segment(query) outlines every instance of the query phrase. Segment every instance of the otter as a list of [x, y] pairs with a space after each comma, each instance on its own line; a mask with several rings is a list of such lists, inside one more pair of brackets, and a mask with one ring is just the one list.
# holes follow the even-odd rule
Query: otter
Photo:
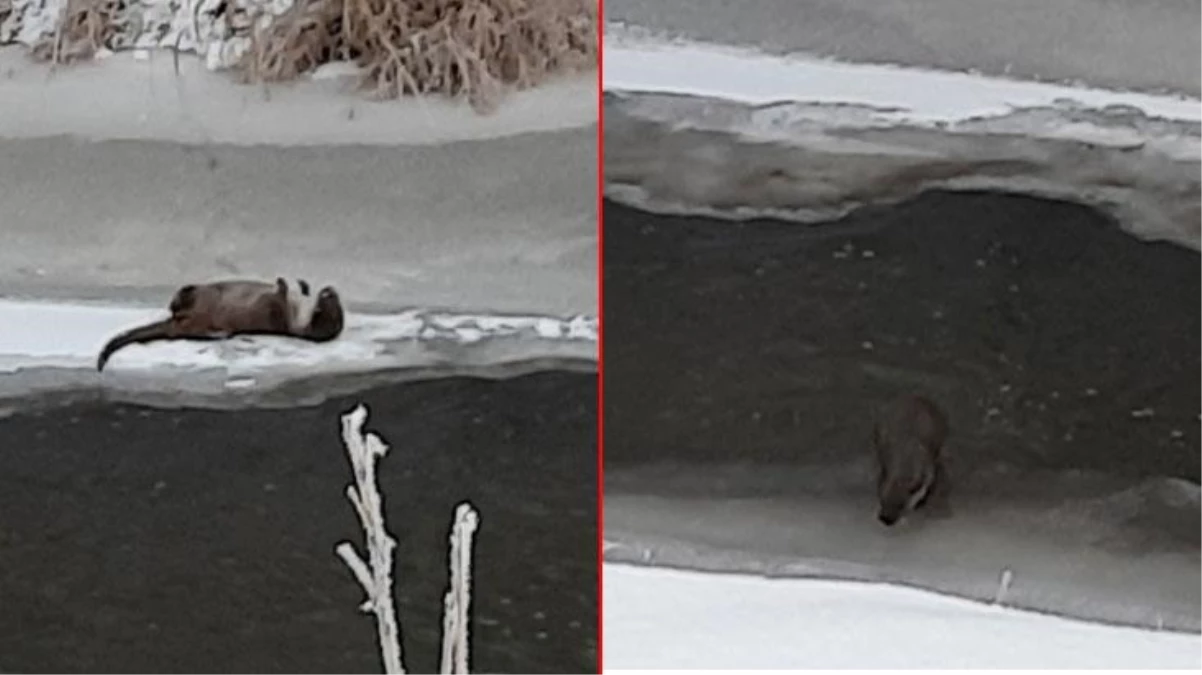
[[338, 292], [331, 286], [323, 287], [314, 298], [306, 281], [300, 279], [294, 289], [280, 276], [275, 283], [247, 280], [229, 280], [200, 284], [189, 284], [178, 289], [170, 301], [168, 318], [125, 331], [110, 339], [100, 352], [97, 362], [97, 370], [102, 371], [114, 352], [132, 344], [174, 339], [197, 340], [218, 340], [237, 335], [273, 335], [294, 337], [314, 342], [328, 342], [338, 337], [344, 328], [344, 312]]
[[297, 279], [295, 290], [282, 278], [277, 278], [276, 285], [277, 293], [285, 298], [289, 312], [290, 328], [295, 331], [301, 332], [311, 324], [313, 316], [317, 308], [317, 298], [311, 294], [310, 285], [303, 279]]
[[933, 498], [940, 510], [946, 509], [948, 492], [947, 477], [942, 458], [942, 449], [949, 431], [947, 418], [934, 402], [922, 395], [906, 395], [894, 399], [879, 411], [873, 430], [873, 443], [878, 464], [877, 493], [879, 504], [877, 519], [886, 526], [893, 526], [905, 513], [921, 509]]

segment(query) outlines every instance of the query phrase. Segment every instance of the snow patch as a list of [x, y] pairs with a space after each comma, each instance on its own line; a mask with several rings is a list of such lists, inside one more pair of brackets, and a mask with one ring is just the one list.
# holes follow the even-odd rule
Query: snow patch
[[[393, 342], [408, 341], [471, 344], [487, 340], [524, 337], [537, 339], [596, 343], [598, 323], [594, 317], [580, 316], [565, 319], [537, 316], [465, 315], [415, 309], [392, 315], [349, 315], [342, 337], [320, 345], [283, 337], [258, 336], [208, 342], [175, 341], [130, 346], [114, 355], [107, 370], [150, 370], [166, 365], [189, 369], [225, 366], [241, 374], [285, 367], [350, 366], [370, 362], [387, 352]], [[11, 300], [0, 300], [0, 324], [7, 327], [0, 335], [0, 372], [49, 365], [69, 368], [94, 367], [95, 358], [103, 344], [116, 333], [136, 325], [164, 318], [163, 310]]]
[[1202, 668], [1202, 636], [1094, 624], [982, 604], [892, 585], [808, 579], [770, 579], [740, 575], [722, 575], [604, 564], [605, 660], [607, 670], [642, 669], [786, 669], [853, 668], [859, 669], [1006, 668], [1075, 669], [1096, 668]]
[[4, 103], [4, 114], [0, 116], [0, 138], [32, 138], [68, 135], [98, 140], [119, 139], [165, 140], [192, 144], [279, 145], [311, 146], [332, 144], [395, 145], [428, 145], [494, 138], [580, 127], [597, 123], [596, 82], [592, 73], [560, 77], [514, 95], [492, 115], [482, 116], [455, 99], [415, 97], [392, 101], [377, 101], [356, 93], [353, 84], [345, 81], [346, 64], [332, 64], [311, 78], [268, 88], [238, 85], [227, 76], [209, 72], [198, 59], [180, 59], [178, 74], [170, 53], [151, 54], [142, 62], [129, 53], [116, 54], [97, 64], [83, 64], [50, 72], [45, 65], [31, 62], [21, 48], [0, 48], [0, 98]]
[[931, 125], [983, 116], [1004, 115], [1017, 109], [1062, 105], [1070, 101], [1094, 109], [1119, 106], [1141, 110], [1148, 116], [1196, 122], [1202, 121], [1202, 100], [1092, 89], [897, 66], [854, 64], [798, 55], [774, 56], [742, 48], [677, 40], [640, 37], [609, 24], [606, 28], [604, 58], [604, 89], [635, 92], [682, 93], [763, 105], [795, 100], [849, 106], [862, 118], [890, 124], [923, 122]]
[[[261, 29], [292, 8], [293, 0], [139, 0], [118, 4], [114, 19], [118, 31], [111, 46], [118, 50], [132, 49], [144, 53], [149, 49], [170, 48], [201, 55], [209, 70], [221, 70], [233, 67], [250, 46], [249, 30], [256, 23]], [[53, 39], [58, 23], [68, 4], [67, 0], [12, 0], [11, 11], [0, 23], [0, 44], [19, 43], [30, 47], [45, 39]]]

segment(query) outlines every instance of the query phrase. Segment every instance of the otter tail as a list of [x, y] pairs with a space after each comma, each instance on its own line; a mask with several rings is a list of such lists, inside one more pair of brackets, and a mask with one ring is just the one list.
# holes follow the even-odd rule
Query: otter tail
[[168, 318], [163, 320], [128, 330], [117, 335], [107, 342], [101, 351], [97, 361], [97, 370], [102, 371], [108, 361], [115, 352], [129, 345], [149, 342], [171, 338], [171, 326], [172, 320]]

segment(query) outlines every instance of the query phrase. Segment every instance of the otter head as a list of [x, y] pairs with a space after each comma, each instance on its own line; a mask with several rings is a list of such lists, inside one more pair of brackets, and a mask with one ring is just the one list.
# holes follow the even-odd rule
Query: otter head
[[878, 520], [886, 526], [892, 526], [900, 520], [904, 507], [904, 501], [882, 499], [880, 505], [877, 515]]
[[319, 291], [306, 335], [310, 339], [317, 342], [325, 342], [337, 338], [341, 333], [344, 327], [344, 311], [338, 292], [331, 286], [326, 286]]
[[895, 525], [907, 511], [913, 511], [921, 505], [930, 491], [933, 476], [928, 471], [924, 470], [908, 478], [904, 477], [885, 478], [880, 484], [878, 491], [879, 507], [877, 517], [880, 522], [887, 526]]

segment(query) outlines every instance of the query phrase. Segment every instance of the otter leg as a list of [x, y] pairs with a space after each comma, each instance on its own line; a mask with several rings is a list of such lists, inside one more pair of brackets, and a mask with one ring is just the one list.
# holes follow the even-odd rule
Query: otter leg
[[920, 507], [925, 505], [925, 509], [932, 517], [949, 517], [952, 512], [950, 501], [951, 486], [946, 469], [941, 462], [936, 464], [933, 484]]
[[913, 498], [911, 509], [916, 511], [924, 507], [932, 497], [932, 494], [935, 490], [939, 477], [937, 468], [932, 470], [929, 483], [924, 484], [918, 492], [917, 496]]
[[[268, 334], [283, 335], [293, 335], [292, 325], [291, 306], [285, 291], [267, 300], [267, 320], [268, 324], [263, 332]], [[280, 283], [284, 283], [281, 278]]]

